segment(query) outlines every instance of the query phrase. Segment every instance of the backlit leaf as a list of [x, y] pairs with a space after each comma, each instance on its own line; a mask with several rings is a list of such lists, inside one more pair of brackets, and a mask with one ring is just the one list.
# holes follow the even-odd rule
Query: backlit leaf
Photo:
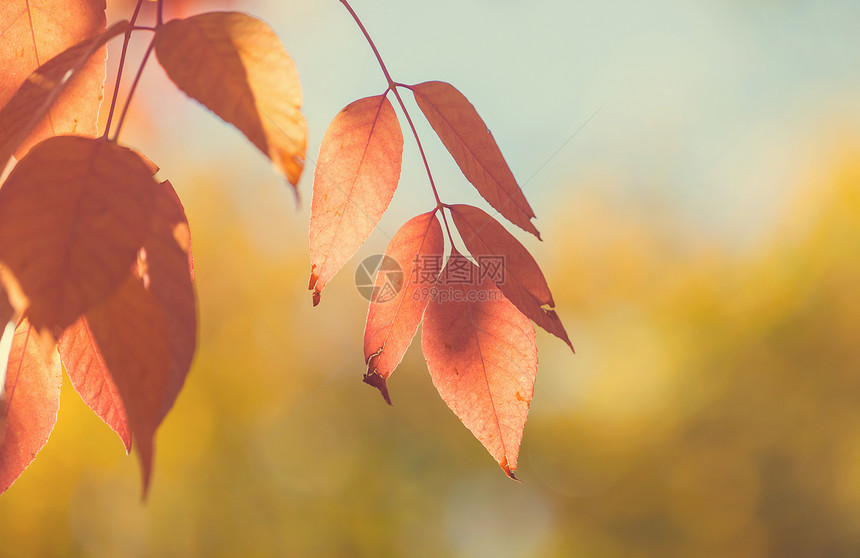
[[85, 316], [81, 316], [75, 323], [63, 332], [58, 341], [58, 350], [65, 369], [74, 388], [84, 401], [110, 428], [116, 432], [128, 452], [131, 448], [131, 438], [124, 406], [118, 390], [113, 380], [95, 341]]
[[491, 206], [516, 225], [540, 238], [538, 231], [530, 221], [536, 216], [528, 203], [492, 135], [472, 104], [453, 86], [445, 82], [429, 81], [410, 87], [421, 110], [466, 177]]
[[[105, 31], [105, 0], [4, 0], [0, 9], [0, 107], [6, 105], [16, 91], [37, 68], [65, 50]], [[21, 159], [33, 145], [50, 136], [63, 134], [96, 135], [98, 113], [103, 97], [106, 51], [102, 40], [95, 48], [99, 52], [87, 59], [51, 108], [47, 116], [40, 115], [40, 121], [15, 152], [16, 158]], [[46, 76], [48, 80], [39, 82], [40, 86], [53, 87], [50, 76]], [[1, 158], [0, 167], [7, 159]]]
[[378, 274], [374, 286], [378, 293], [385, 293], [385, 286], [392, 287], [396, 294], [392, 299], [382, 295], [371, 301], [364, 334], [364, 351], [367, 368], [364, 381], [380, 390], [386, 401], [390, 403], [385, 382], [401, 361], [416, 332], [430, 298], [430, 290], [435, 284], [441, 265], [444, 246], [441, 227], [434, 211], [413, 218], [401, 227], [387, 247], [385, 256], [396, 261], [402, 274], [400, 285], [385, 285], [392, 277], [382, 269]]
[[[104, 64], [103, 55], [94, 53], [101, 51], [108, 40], [126, 31], [129, 22], [123, 21], [113, 25], [103, 33], [78, 43], [46, 62], [27, 77], [10, 99], [1, 105], [0, 114], [0, 169], [14, 153], [20, 159], [35, 142], [35, 138], [45, 135], [43, 129], [32, 131], [45, 121], [46, 115], [56, 101], [57, 105], [48, 121], [55, 122], [58, 127], [60, 122], [55, 118], [56, 114], [62, 115], [75, 114], [74, 103], [67, 99], [76, 91], [68, 88], [73, 84], [75, 89], [82, 87], [103, 89], [103, 67], [100, 75], [89, 70], [93, 64], [91, 58]], [[78, 128], [66, 126], [66, 131], [71, 132], [95, 134], [95, 129], [87, 130], [85, 125]], [[58, 101], [59, 96], [68, 90], [68, 94]]]
[[61, 366], [53, 350], [49, 357], [45, 348], [39, 346], [38, 336], [27, 320], [23, 319], [16, 328], [7, 366], [5, 384], [0, 392], [0, 494], [9, 488], [31, 462], [47, 441], [55, 425], [59, 408], [60, 388], [62, 376]]
[[170, 367], [165, 388], [162, 419], [170, 409], [183, 385], [191, 364], [197, 343], [197, 313], [193, 279], [190, 232], [184, 209], [170, 182], [162, 182], [155, 190], [155, 206], [150, 231], [141, 250], [140, 264], [144, 285], [161, 306], [165, 316], [170, 356]]
[[87, 319], [94, 338], [119, 392], [125, 408], [135, 448], [141, 461], [144, 497], [147, 491], [151, 477], [155, 433], [163, 417], [164, 407], [164, 395], [169, 384], [170, 354], [165, 316], [159, 302], [144, 286], [140, 278], [127, 272], [126, 279], [113, 295], [87, 312]]
[[224, 120], [234, 125], [283, 172], [292, 186], [297, 186], [303, 168], [307, 138], [306, 122], [300, 110], [302, 98], [298, 75], [294, 65], [279, 39], [266, 24], [245, 14], [232, 12], [211, 12], [168, 22], [158, 29], [155, 39], [155, 50], [160, 63], [170, 78], [181, 90], [207, 107]]
[[536, 378], [537, 356], [534, 331], [529, 319], [517, 310], [486, 277], [480, 282], [444, 281], [449, 269], [455, 266], [473, 278], [479, 277], [480, 269], [454, 250], [447, 264], [436, 296], [427, 307], [423, 321], [422, 347], [433, 382], [443, 400], [497, 461], [508, 476], [514, 479], [519, 449]]
[[450, 210], [455, 224], [468, 250], [476, 259], [485, 274], [493, 279], [497, 286], [512, 303], [524, 314], [545, 330], [563, 340], [573, 349], [572, 344], [559, 317], [552, 308], [555, 304], [545, 278], [536, 261], [521, 243], [497, 221], [485, 212], [475, 207], [466, 205], [451, 205]]
[[38, 329], [61, 330], [72, 324], [91, 306], [107, 298], [125, 279], [149, 231], [156, 184], [148, 167], [137, 154], [112, 142], [67, 136], [59, 136], [46, 140], [33, 149], [14, 169], [0, 191], [0, 272], [13, 305], [20, 311], [27, 310], [30, 321]]
[[315, 171], [309, 235], [310, 239], [311, 271], [309, 289], [313, 289], [314, 306], [319, 303], [321, 291], [368, 237], [390, 203], [399, 180], [402, 160], [403, 135], [393, 107], [385, 95], [360, 99], [350, 104], [337, 115], [329, 127], [323, 139]]

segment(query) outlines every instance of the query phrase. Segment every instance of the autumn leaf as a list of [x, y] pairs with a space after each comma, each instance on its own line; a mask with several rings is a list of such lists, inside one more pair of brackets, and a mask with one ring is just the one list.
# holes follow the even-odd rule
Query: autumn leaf
[[[161, 418], [165, 416], [175, 401], [190, 367], [196, 344], [196, 305], [192, 278], [189, 228], [182, 206], [170, 182], [162, 182], [155, 191], [156, 199], [149, 235], [144, 243], [137, 267], [145, 288], [152, 294], [164, 313], [170, 356], [170, 364], [164, 388]], [[128, 451], [131, 447], [131, 437], [122, 399], [92, 333], [86, 316], [82, 316], [60, 336], [58, 344], [59, 352], [73, 386], [88, 406], [117, 433]]]
[[[30, 133], [17, 139], [15, 155], [20, 160], [33, 145], [51, 136], [65, 134], [96, 136], [99, 109], [103, 98], [106, 52], [104, 35], [84, 48], [76, 51], [79, 55], [92, 47], [88, 55], [78, 61], [67, 56], [34, 79], [32, 74], [39, 67], [66, 50], [104, 32], [106, 23], [105, 0], [4, 0], [0, 15], [0, 107], [5, 106], [28, 77], [33, 80], [28, 88], [34, 99], [28, 99], [28, 103], [35, 103], [37, 98], [52, 93], [57, 98], [47, 115], [41, 112]], [[4, 142], [0, 139], [0, 168], [7, 160]], [[64, 91], [50, 93], [62, 80], [67, 82]], [[0, 119], [0, 128], [3, 139], [10, 132], [5, 131], [7, 123]], [[66, 72], [74, 69], [74, 79], [64, 80]], [[19, 112], [17, 118], [26, 117]]]
[[[402, 271], [403, 283], [396, 296], [389, 300], [371, 300], [364, 335], [364, 351], [367, 367], [364, 382], [378, 388], [386, 401], [390, 404], [386, 382], [402, 359], [418, 327], [430, 298], [429, 293], [435, 282], [441, 266], [444, 245], [441, 227], [434, 211], [415, 217], [402, 226], [388, 245], [385, 256], [396, 261]], [[382, 289], [387, 275], [381, 270], [375, 281], [375, 287]]]
[[184, 209], [172, 185], [166, 180], [155, 189], [155, 204], [150, 230], [141, 250], [140, 269], [144, 285], [159, 304], [164, 314], [170, 354], [170, 364], [163, 396], [162, 419], [172, 407], [183, 385], [191, 365], [197, 342], [197, 318], [196, 297], [194, 292], [190, 232]]
[[51, 331], [68, 327], [91, 306], [108, 297], [124, 280], [149, 230], [156, 183], [143, 160], [130, 150], [110, 142], [70, 136], [57, 136], [39, 144], [16, 166], [0, 190], [0, 272], [12, 302], [20, 312], [26, 311], [34, 327]]
[[524, 314], [545, 330], [561, 339], [573, 349], [572, 344], [558, 315], [552, 309], [555, 304], [546, 280], [537, 263], [525, 247], [499, 223], [488, 214], [476, 207], [465, 205], [453, 205], [449, 207], [455, 224], [467, 249], [477, 260], [485, 275], [496, 279], [496, 285], [513, 304]]
[[[42, 132], [33, 130], [44, 120], [49, 110], [57, 101], [59, 108], [54, 111], [67, 115], [74, 107], [57, 99], [72, 85], [84, 80], [92, 88], [92, 81], [97, 80], [97, 76], [88, 71], [90, 58], [112, 38], [122, 34], [128, 27], [128, 22], [123, 21], [113, 25], [100, 35], [87, 39], [64, 51], [45, 63], [28, 76], [11, 98], [0, 108], [0, 168], [4, 167], [13, 153], [20, 159], [35, 142], [26, 137], [42, 136]], [[97, 86], [103, 88], [103, 82]]]
[[151, 478], [155, 433], [162, 420], [164, 411], [164, 395], [169, 384], [170, 354], [165, 316], [160, 304], [153, 294], [146, 290], [140, 278], [127, 272], [125, 281], [111, 297], [87, 311], [87, 320], [96, 343], [124, 404], [134, 444], [141, 463], [143, 482], [143, 492], [145, 497]]
[[158, 28], [154, 42], [158, 60], [172, 81], [189, 96], [200, 102], [224, 120], [234, 125], [283, 172], [292, 186], [296, 188], [303, 168], [307, 138], [306, 122], [300, 110], [302, 98], [298, 75], [294, 65], [277, 36], [266, 24], [245, 14], [233, 12], [210, 12], [179, 20], [172, 20]]
[[488, 128], [473, 106], [462, 93], [446, 82], [431, 81], [409, 86], [419, 107], [466, 177], [491, 206], [516, 225], [540, 238], [540, 234], [531, 222], [535, 216]]
[[325, 286], [368, 237], [390, 203], [399, 180], [402, 160], [403, 136], [393, 107], [385, 95], [362, 98], [345, 107], [334, 119], [323, 138], [315, 171], [309, 235], [310, 239], [311, 273], [309, 288], [314, 290], [313, 296], [314, 306], [319, 303], [321, 292]]
[[99, 350], [85, 316], [81, 316], [74, 324], [66, 329], [58, 339], [58, 350], [63, 364], [74, 388], [83, 400], [120, 438], [127, 452], [131, 450], [131, 435], [122, 399]]
[[468, 277], [480, 277], [480, 269], [454, 250], [447, 263], [437, 295], [426, 308], [423, 325], [422, 348], [434, 384], [443, 400], [497, 461], [508, 476], [515, 479], [518, 453], [536, 378], [537, 356], [534, 330], [529, 320], [486, 278], [478, 284], [444, 281], [452, 267], [467, 272]]
[[47, 441], [54, 427], [58, 414], [62, 373], [60, 364], [55, 352], [48, 357], [45, 348], [38, 346], [37, 334], [27, 320], [23, 319], [16, 328], [6, 371], [5, 385], [0, 393], [0, 493], [8, 489], [32, 461]]

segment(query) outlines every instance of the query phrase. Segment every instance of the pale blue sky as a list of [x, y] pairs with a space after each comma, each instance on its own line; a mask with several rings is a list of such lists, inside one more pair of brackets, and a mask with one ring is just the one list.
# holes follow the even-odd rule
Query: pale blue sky
[[[767, 227], [785, 195], [804, 172], [804, 165], [821, 157], [819, 137], [840, 130], [860, 131], [860, 3], [844, 0], [581, 1], [492, 2], [487, 0], [431, 1], [354, 0], [353, 5], [374, 38], [395, 79], [409, 83], [435, 79], [449, 81], [466, 94], [491, 128], [517, 177], [524, 183], [591, 115], [597, 114], [524, 188], [538, 216], [538, 228], [563, 216], [565, 205], [581, 194], [601, 195], [604, 186], [620, 199], [668, 206], [683, 221], [731, 243]], [[363, 37], [339, 1], [289, 2], [260, 0], [241, 3], [241, 8], [272, 24], [300, 69], [310, 130], [309, 156], [314, 159], [327, 125], [341, 108], [356, 98], [381, 93], [386, 84]], [[239, 182], [276, 182], [270, 170], [236, 133], [199, 110], [190, 110], [162, 122], [176, 130], [192, 130], [205, 141], [190, 142], [180, 153], [166, 145], [156, 148], [162, 167], [180, 175], [193, 174], [195, 161], [228, 161]], [[399, 195], [371, 243], [382, 248], [403, 218], [432, 207], [429, 188], [409, 135]], [[425, 124], [419, 127], [444, 200], [481, 203]], [[285, 217], [306, 227], [313, 171], [309, 164], [300, 188], [305, 202], [302, 213]], [[181, 106], [162, 88], [153, 103]], [[149, 71], [151, 90], [164, 87], [157, 71]], [[293, 206], [284, 192], [284, 208]], [[237, 3], [219, 3], [235, 9]]]

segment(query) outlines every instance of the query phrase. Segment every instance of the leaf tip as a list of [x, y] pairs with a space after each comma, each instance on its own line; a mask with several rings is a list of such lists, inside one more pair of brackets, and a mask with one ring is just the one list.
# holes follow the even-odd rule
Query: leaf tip
[[520, 483], [523, 482], [516, 478], [515, 473], [515, 469], [511, 469], [508, 463], [507, 458], [503, 458], [499, 463], [500, 466], [505, 473], [510, 479]]
[[390, 406], [392, 405], [387, 388], [386, 380], [376, 371], [365, 373], [362, 381], [367, 384], [378, 389], [386, 402]]
[[296, 184], [290, 184], [290, 185], [294, 195], [295, 201], [296, 211], [300, 211], [302, 206], [301, 201], [301, 197], [300, 193]]
[[313, 306], [315, 307], [319, 304], [321, 297], [321, 289], [317, 286], [317, 282], [319, 278], [319, 274], [315, 271], [316, 265], [314, 264], [312, 268], [308, 286], [308, 290], [314, 290], [313, 295]]

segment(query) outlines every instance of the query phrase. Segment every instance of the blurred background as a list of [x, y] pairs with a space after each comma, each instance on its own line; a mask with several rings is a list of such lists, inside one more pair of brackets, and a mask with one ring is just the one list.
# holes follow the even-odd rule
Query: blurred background
[[[289, 188], [240, 134], [183, 97], [151, 60], [120, 140], [145, 152], [178, 189], [191, 221], [201, 321], [199, 352], [184, 390], [158, 434], [154, 480], [147, 504], [141, 504], [138, 463], [65, 382], [58, 424], [47, 446], [0, 502], [0, 555], [108, 557], [179, 556], [452, 557], [735, 556], [857, 556], [860, 550], [860, 3], [847, 0], [679, 0], [627, 1], [353, 0], [396, 80], [408, 83], [439, 79], [453, 83], [473, 102], [491, 129], [536, 212], [544, 242], [519, 236], [542, 265], [578, 354], [540, 330], [538, 382], [518, 462], [521, 484], [511, 482], [436, 395], [416, 341], [389, 384], [394, 407], [388, 408], [375, 390], [363, 384], [362, 336], [367, 304], [352, 284], [360, 258], [382, 251], [401, 223], [434, 204], [414, 143], [407, 135], [400, 191], [371, 239], [327, 288], [319, 308], [310, 307], [307, 231], [315, 153], [331, 118], [351, 100], [383, 92], [385, 81], [359, 31], [338, 1], [183, 1], [168, 8], [181, 16], [212, 9], [242, 9], [270, 23], [294, 58], [302, 79], [311, 142], [298, 211]], [[410, 100], [443, 200], [486, 206], [465, 180]], [[134, 2], [109, 0], [109, 21], [129, 16]], [[143, 32], [131, 52], [139, 59], [149, 37]], [[112, 42], [110, 64], [116, 66], [119, 45]]]

